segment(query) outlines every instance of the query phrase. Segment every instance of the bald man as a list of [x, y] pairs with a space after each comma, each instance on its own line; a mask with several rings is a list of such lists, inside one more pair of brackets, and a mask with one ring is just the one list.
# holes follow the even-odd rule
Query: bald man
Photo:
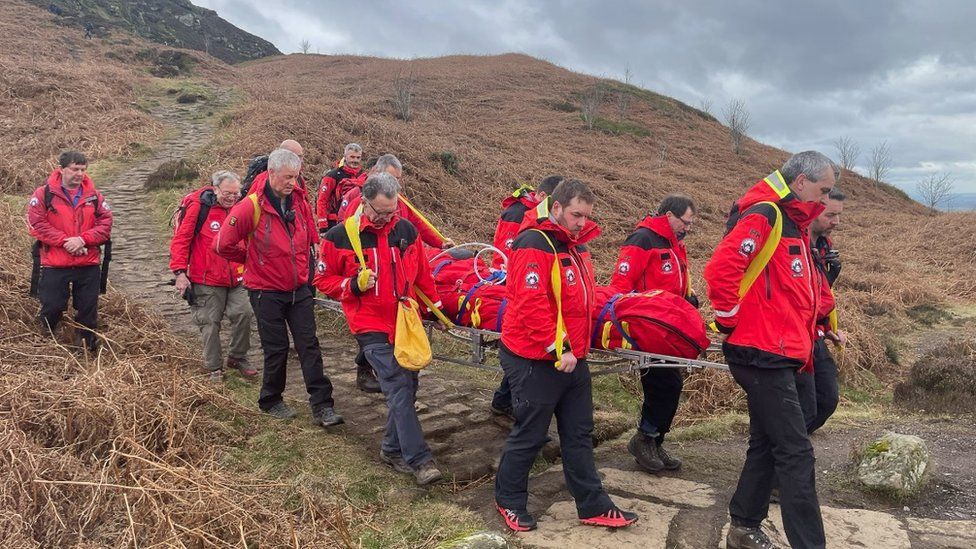
[[[267, 171], [267, 167], [268, 155], [261, 155], [252, 159], [248, 165], [244, 179], [242, 182], [242, 196], [246, 196], [250, 192], [251, 185], [256, 178]], [[303, 162], [304, 149], [300, 143], [293, 139], [286, 139], [280, 144], [278, 148], [287, 150], [295, 154]], [[305, 178], [299, 173], [297, 180], [297, 184], [302, 190], [307, 192], [308, 187]]]

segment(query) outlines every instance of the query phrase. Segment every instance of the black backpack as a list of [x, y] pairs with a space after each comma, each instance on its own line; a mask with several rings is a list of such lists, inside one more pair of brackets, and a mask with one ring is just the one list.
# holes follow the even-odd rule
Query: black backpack
[[268, 155], [261, 155], [252, 159], [248, 165], [246, 173], [242, 182], [241, 196], [247, 196], [254, 179], [261, 173], [267, 171], [268, 161]]

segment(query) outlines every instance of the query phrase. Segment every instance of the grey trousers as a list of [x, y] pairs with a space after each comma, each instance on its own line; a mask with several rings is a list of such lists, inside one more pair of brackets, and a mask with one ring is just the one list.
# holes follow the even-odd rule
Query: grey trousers
[[242, 286], [232, 288], [193, 284], [192, 288], [197, 301], [191, 308], [193, 320], [201, 332], [205, 366], [208, 371], [217, 371], [222, 368], [223, 360], [220, 336], [221, 320], [226, 317], [231, 328], [229, 357], [245, 359], [250, 347], [251, 321], [252, 313], [247, 292]]

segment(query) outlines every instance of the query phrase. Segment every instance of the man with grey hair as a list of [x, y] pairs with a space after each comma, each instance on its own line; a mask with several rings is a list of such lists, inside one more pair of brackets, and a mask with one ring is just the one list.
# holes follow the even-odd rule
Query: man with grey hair
[[279, 419], [291, 419], [297, 414], [283, 401], [289, 346], [289, 329], [299, 358], [312, 412], [313, 423], [325, 427], [342, 423], [344, 419], [334, 411], [333, 386], [324, 372], [313, 307], [313, 293], [309, 285], [310, 250], [319, 242], [313, 216], [304, 190], [296, 184], [302, 162], [297, 155], [285, 149], [278, 149], [269, 154], [267, 178], [257, 178], [251, 193], [231, 210], [228, 220], [221, 228], [214, 245], [217, 252], [224, 257], [244, 264], [244, 285], [249, 291], [250, 302], [258, 321], [258, 329], [264, 355], [264, 376], [258, 403], [261, 410]]
[[[248, 165], [242, 184], [242, 197], [250, 193], [251, 189], [259, 177], [267, 178], [267, 170], [269, 155], [259, 155], [251, 160]], [[277, 148], [290, 151], [303, 161], [304, 155], [304, 150], [301, 144], [293, 139], [285, 139]], [[297, 180], [297, 185], [308, 194], [308, 188], [307, 183], [301, 172], [301, 168], [299, 168], [299, 174]]]
[[734, 379], [746, 393], [750, 418], [749, 447], [738, 485], [729, 506], [732, 524], [726, 540], [729, 549], [766, 549], [773, 546], [760, 527], [767, 514], [772, 487], [778, 483], [785, 532], [792, 548], [823, 548], [826, 542], [815, 483], [814, 455], [796, 388], [795, 373], [812, 368], [817, 315], [829, 289], [818, 274], [811, 255], [810, 225], [821, 213], [840, 172], [831, 160], [815, 150], [793, 155], [782, 167], [754, 185], [733, 207], [728, 220], [727, 232], [703, 270], [718, 330], [727, 335], [722, 348]]
[[323, 177], [316, 203], [317, 223], [321, 234], [338, 223], [338, 214], [342, 201], [343, 196], [355, 186], [355, 182], [361, 173], [363, 149], [358, 143], [350, 143], [345, 146], [343, 158], [338, 161], [332, 170], [328, 171]]
[[201, 333], [205, 366], [212, 380], [222, 379], [222, 353], [220, 335], [221, 322], [225, 317], [231, 326], [230, 347], [226, 363], [227, 367], [238, 370], [244, 377], [253, 378], [258, 372], [247, 360], [250, 342], [252, 312], [243, 285], [243, 265], [218, 255], [212, 245], [214, 238], [224, 224], [232, 207], [240, 200], [240, 177], [231, 171], [218, 171], [212, 175], [212, 184], [191, 193], [184, 198], [175, 218], [175, 230], [170, 246], [170, 269], [176, 277], [175, 288], [189, 303], [194, 321]]
[[[435, 465], [431, 451], [425, 440], [415, 406], [418, 383], [417, 372], [403, 369], [394, 356], [397, 313], [401, 297], [417, 299], [421, 292], [436, 306], [440, 304], [418, 231], [411, 222], [399, 216], [398, 203], [399, 184], [394, 176], [383, 171], [370, 175], [363, 187], [363, 208], [356, 213], [355, 222], [333, 227], [324, 236], [314, 285], [323, 293], [341, 302], [350, 328], [368, 365], [375, 371], [388, 406], [388, 418], [379, 458], [397, 471], [413, 475], [419, 485], [425, 486], [441, 480], [442, 475]], [[365, 261], [365, 265], [358, 262], [357, 246]]]

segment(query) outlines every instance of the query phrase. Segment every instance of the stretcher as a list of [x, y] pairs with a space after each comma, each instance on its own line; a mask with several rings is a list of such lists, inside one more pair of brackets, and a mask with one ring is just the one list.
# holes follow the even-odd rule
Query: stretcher
[[[700, 370], [711, 369], [729, 371], [728, 365], [705, 360], [684, 358], [626, 349], [605, 350], [601, 349], [591, 349], [588, 359], [589, 365], [598, 367], [591, 370], [591, 376], [598, 376], [639, 371], [650, 368], [683, 368], [689, 370]], [[436, 360], [469, 367], [497, 372], [502, 372], [500, 367], [487, 364], [489, 354], [496, 353], [501, 334], [495, 331], [456, 325], [443, 331], [445, 336], [467, 345], [469, 354], [464, 358], [435, 353], [432, 357]], [[343, 315], [341, 304], [337, 301], [324, 298], [315, 298], [316, 305]], [[424, 323], [433, 346], [435, 330], [439, 332], [438, 322], [428, 320]], [[713, 343], [707, 348], [706, 353], [720, 350], [718, 343]]]

